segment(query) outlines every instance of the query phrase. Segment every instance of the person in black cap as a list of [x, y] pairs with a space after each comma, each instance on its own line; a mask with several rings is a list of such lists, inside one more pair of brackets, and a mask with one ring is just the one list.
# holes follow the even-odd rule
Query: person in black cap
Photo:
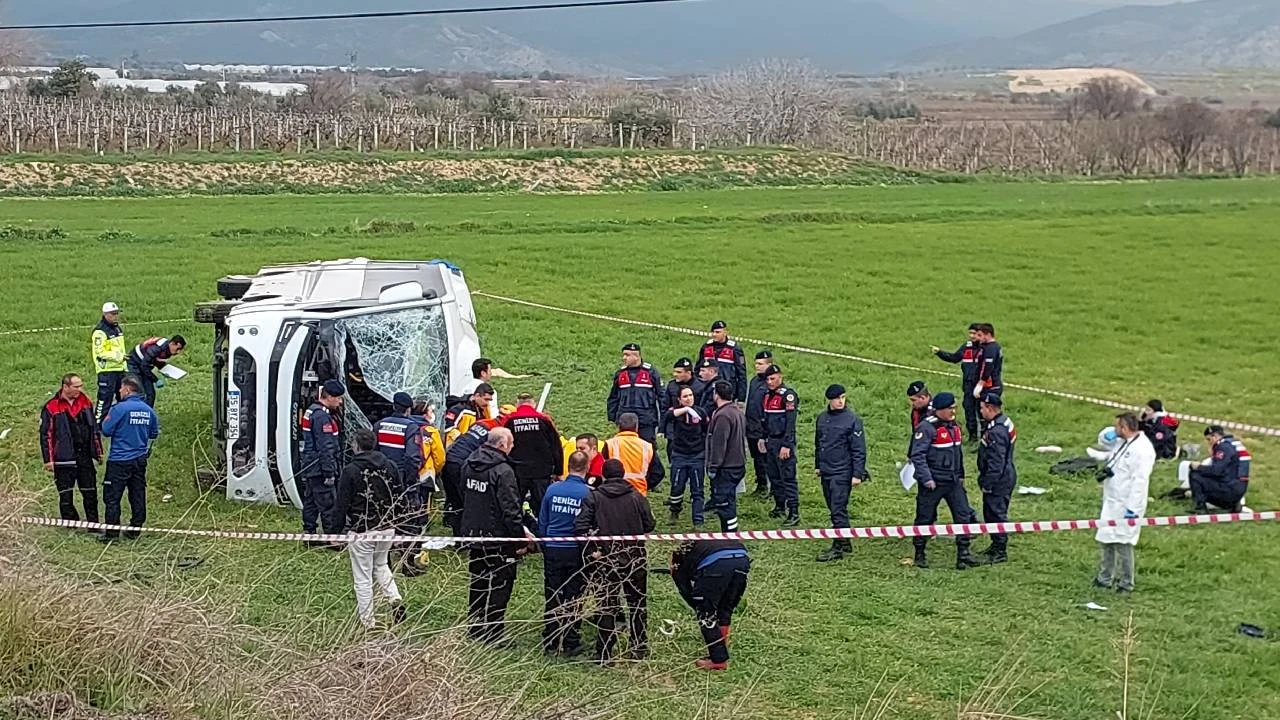
[[945, 351], [936, 346], [931, 347], [932, 352], [941, 360], [954, 364], [960, 364], [962, 376], [963, 404], [966, 428], [970, 438], [978, 437], [978, 418], [979, 414], [978, 399], [974, 396], [973, 391], [978, 382], [979, 359], [982, 352], [979, 336], [979, 323], [971, 323], [968, 329], [968, 340], [953, 353]]
[[747, 445], [751, 456], [756, 484], [756, 496], [762, 499], [771, 497], [767, 458], [767, 453], [759, 450], [758, 441], [764, 437], [764, 420], [763, 401], [768, 389], [765, 372], [772, 363], [773, 355], [769, 349], [763, 349], [756, 353], [754, 364], [755, 374], [750, 380], [747, 401], [745, 405]]
[[[982, 397], [979, 410], [984, 421], [984, 429], [978, 451], [979, 486], [983, 494], [983, 523], [1008, 523], [1008, 508], [1017, 479], [1014, 455], [1017, 433], [1013, 422], [1002, 412], [1002, 397], [995, 393], [988, 393]], [[990, 547], [978, 555], [987, 565], [1007, 562], [1007, 535], [1002, 533], [992, 533]]]
[[[336, 482], [341, 470], [343, 454], [340, 424], [335, 416], [344, 399], [346, 388], [340, 381], [332, 379], [322, 383], [317, 400], [308, 407], [301, 419], [302, 446], [300, 471], [295, 480], [303, 502], [302, 515], [304, 533], [314, 534], [321, 526], [326, 533], [339, 524], [332, 516], [335, 498]], [[324, 545], [324, 543], [307, 543], [311, 545]]]
[[924, 419], [933, 413], [933, 398], [924, 381], [916, 380], [909, 384], [906, 392], [911, 408], [911, 428], [913, 432]]
[[[866, 444], [862, 419], [847, 407], [845, 388], [837, 383], [826, 389], [827, 409], [817, 417], [815, 424], [815, 468], [820, 480], [825, 501], [830, 512], [832, 528], [850, 528], [848, 507], [851, 489], [861, 484], [866, 475]], [[828, 562], [839, 559], [852, 550], [851, 541], [847, 538], [833, 540], [832, 547], [817, 557], [818, 562]]]
[[406, 535], [417, 535], [426, 523], [424, 502], [428, 489], [422, 485], [424, 461], [421, 423], [411, 415], [413, 404], [413, 397], [404, 391], [393, 394], [392, 403], [395, 413], [380, 420], [374, 427], [378, 449], [385, 458], [399, 470], [399, 483], [404, 489], [404, 498], [397, 498], [401, 508], [398, 529]]
[[734, 340], [728, 338], [726, 322], [718, 320], [712, 324], [710, 340], [701, 347], [699, 354], [700, 360], [712, 360], [718, 367], [718, 377], [730, 383], [734, 387], [735, 399], [739, 402], [744, 402], [747, 398], [747, 376], [744, 353]]
[[1204, 435], [1211, 448], [1210, 457], [1195, 465], [1189, 472], [1189, 480], [1195, 512], [1206, 513], [1209, 502], [1218, 508], [1240, 513], [1248, 486], [1251, 466], [1251, 455], [1242, 443], [1226, 432], [1222, 426], [1212, 425], [1206, 428]]
[[714, 387], [717, 382], [722, 380], [733, 385], [732, 381], [726, 379], [719, 375], [720, 369], [716, 361], [704, 358], [696, 362], [697, 374], [697, 385], [695, 389], [696, 406], [708, 417], [716, 408]]
[[420, 473], [423, 467], [422, 438], [421, 424], [410, 415], [413, 404], [413, 397], [405, 392], [396, 392], [392, 400], [395, 413], [379, 421], [375, 427], [379, 449], [385, 457], [399, 468], [402, 482], [411, 492], [416, 493]]
[[662, 416], [662, 400], [660, 393], [663, 387], [660, 373], [648, 363], [643, 361], [640, 346], [634, 343], [629, 343], [622, 348], [622, 367], [615, 373], [610, 394], [607, 401], [607, 420], [616, 425], [621, 415], [628, 412], [636, 415], [639, 422], [638, 435], [650, 443], [656, 443], [656, 432]]
[[[937, 506], [945, 500], [951, 512], [954, 524], [976, 523], [976, 516], [971, 508], [963, 485], [964, 471], [961, 428], [955, 421], [955, 398], [950, 392], [938, 393], [933, 402], [934, 413], [926, 418], [916, 427], [910, 447], [909, 458], [913, 466], [918, 487], [914, 525], [932, 525], [937, 519]], [[970, 537], [965, 534], [956, 537], [957, 551], [956, 568], [962, 570], [981, 563], [970, 553]], [[913, 538], [916, 568], [929, 568], [925, 549], [929, 538], [921, 536]]]
[[773, 485], [775, 507], [770, 513], [770, 517], [777, 518], [785, 516], [784, 525], [792, 528], [800, 523], [796, 449], [796, 424], [799, 401], [796, 392], [784, 384], [780, 368], [772, 364], [765, 372], [769, 390], [763, 400], [765, 437], [757, 441], [757, 448], [767, 453], [770, 478]]
[[[680, 407], [680, 394], [684, 387], [695, 387], [695, 381], [693, 373], [694, 364], [692, 360], [684, 356], [675, 362], [672, 371], [672, 378], [666, 385], [663, 397], [663, 412]], [[661, 434], [666, 434], [666, 428], [658, 428]], [[697, 395], [697, 388], [695, 388], [695, 399]]]

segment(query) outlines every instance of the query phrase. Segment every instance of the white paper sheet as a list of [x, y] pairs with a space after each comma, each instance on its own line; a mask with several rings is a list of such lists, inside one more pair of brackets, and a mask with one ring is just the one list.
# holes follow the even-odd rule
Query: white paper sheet
[[905, 490], [909, 491], [916, 485], [914, 464], [910, 463], [905, 463], [900, 470], [900, 480]]
[[181, 379], [187, 375], [187, 372], [171, 364], [167, 364], [159, 368], [159, 372], [166, 377], [175, 380]]

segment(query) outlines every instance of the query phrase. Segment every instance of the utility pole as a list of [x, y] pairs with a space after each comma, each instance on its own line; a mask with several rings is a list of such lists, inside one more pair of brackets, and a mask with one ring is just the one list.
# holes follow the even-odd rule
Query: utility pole
[[349, 62], [348, 71], [350, 75], [350, 82], [352, 94], [356, 89], [356, 77], [358, 57], [357, 51], [353, 50], [349, 54]]

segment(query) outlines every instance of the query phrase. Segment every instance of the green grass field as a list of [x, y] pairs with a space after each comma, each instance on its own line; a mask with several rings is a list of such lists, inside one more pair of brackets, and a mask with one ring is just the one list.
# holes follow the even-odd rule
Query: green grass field
[[[1275, 181], [1251, 180], [1099, 184], [1017, 184], [563, 196], [288, 196], [149, 199], [4, 200], [0, 223], [14, 228], [0, 244], [4, 276], [0, 331], [75, 325], [86, 329], [0, 336], [0, 426], [15, 430], [0, 446], [0, 459], [19, 468], [23, 487], [41, 491], [39, 510], [57, 515], [52, 485], [40, 468], [35, 436], [37, 410], [64, 371], [90, 372], [88, 329], [104, 299], [121, 303], [131, 344], [150, 334], [183, 332], [194, 344], [180, 365], [192, 373], [159, 393], [164, 429], [151, 469], [151, 525], [289, 530], [299, 525], [292, 510], [246, 507], [197, 493], [193, 477], [209, 443], [209, 332], [188, 321], [140, 327], [131, 323], [190, 317], [192, 303], [212, 298], [216, 277], [277, 262], [350, 257], [451, 259], [464, 269], [473, 290], [693, 328], [723, 317], [737, 333], [926, 367], [942, 367], [927, 348], [958, 344], [969, 321], [993, 321], [1007, 353], [1006, 380], [1138, 403], [1160, 396], [1172, 410], [1277, 425], [1274, 340], [1280, 329], [1270, 282], [1280, 259], [1273, 237], [1280, 210]], [[1262, 525], [1144, 530], [1135, 595], [1121, 598], [1090, 588], [1097, 552], [1090, 532], [1016, 537], [1008, 564], [961, 573], [949, 568], [949, 544], [934, 541], [935, 569], [905, 567], [909, 541], [857, 541], [853, 555], [832, 566], [812, 562], [823, 542], [776, 542], [755, 544], [752, 585], [736, 623], [731, 671], [709, 678], [689, 670], [701, 650], [692, 618], [665, 577], [650, 578], [653, 660], [609, 671], [532, 659], [542, 592], [537, 558], [523, 564], [512, 614], [522, 633], [515, 649], [492, 654], [494, 666], [520, 665], [530, 698], [576, 696], [586, 687], [615, 698], [608, 714], [627, 718], [860, 716], [890, 695], [886, 718], [997, 717], [964, 713], [966, 706], [1010, 715], [1060, 719], [1116, 717], [1125, 688], [1119, 644], [1131, 615], [1137, 640], [1129, 668], [1128, 717], [1217, 719], [1280, 717], [1280, 655], [1275, 644], [1236, 635], [1241, 621], [1280, 630], [1280, 528]], [[307, 638], [349, 637], [353, 606], [346, 557], [305, 552], [291, 544], [236, 544], [146, 536], [133, 546], [106, 549], [82, 535], [35, 530], [46, 556], [76, 579], [111, 578], [228, 604], [238, 621]], [[698, 339], [516, 307], [481, 298], [476, 300], [485, 351], [512, 373], [537, 373], [536, 379], [498, 383], [504, 398], [554, 382], [549, 408], [565, 433], [607, 432], [603, 403], [621, 344], [635, 339], [665, 375], [673, 360], [696, 351]], [[867, 425], [874, 482], [854, 492], [855, 525], [910, 523], [914, 505], [893, 472], [908, 439], [904, 389], [913, 374], [781, 351], [777, 359], [802, 398], [800, 465], [804, 526], [828, 525], [812, 466], [812, 422], [828, 382], [842, 382]], [[1112, 417], [1105, 408], [1010, 390], [1005, 407], [1020, 429], [1019, 480], [1050, 489], [1043, 497], [1014, 497], [1014, 520], [1096, 517], [1100, 498], [1094, 480], [1049, 476], [1052, 459], [1030, 449], [1052, 443], [1079, 452]], [[406, 634], [452, 627], [461, 618], [466, 592], [458, 558], [439, 552], [428, 575], [401, 582], [414, 615]], [[1250, 507], [1269, 510], [1280, 503], [1277, 440], [1242, 436], [1255, 456]], [[744, 528], [772, 528], [764, 502], [743, 499]], [[84, 693], [120, 710], [145, 702], [93, 686]], [[1174, 485], [1174, 466], [1162, 463], [1152, 480], [1153, 497]], [[6, 693], [39, 690], [16, 674], [1, 679]], [[1188, 506], [1156, 499], [1150, 514], [1181, 514]], [[185, 554], [206, 559], [195, 570], [172, 569]], [[656, 632], [664, 617], [681, 621], [675, 637]], [[1093, 613], [1080, 606], [1091, 599], [1111, 609]], [[1199, 440], [1200, 427], [1186, 425], [1183, 440]]]

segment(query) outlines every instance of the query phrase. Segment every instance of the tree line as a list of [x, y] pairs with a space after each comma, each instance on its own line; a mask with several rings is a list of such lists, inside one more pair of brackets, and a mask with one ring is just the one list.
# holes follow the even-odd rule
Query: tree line
[[849, 96], [825, 74], [803, 62], [770, 59], [697, 80], [682, 89], [659, 92], [622, 85], [565, 83], [546, 95], [517, 93], [477, 74], [447, 79], [426, 74], [361, 90], [347, 74], [310, 77], [305, 92], [282, 97], [267, 97], [234, 83], [203, 83], [191, 91], [175, 87], [158, 96], [140, 90], [96, 89], [84, 65], [66, 62], [47, 79], [0, 96], [0, 152], [159, 152], [268, 150], [297, 153], [321, 150], [399, 151], [609, 147], [728, 148], [772, 144], [836, 151], [899, 166], [962, 173], [1069, 175], [1274, 172], [1279, 159], [1280, 112], [1217, 110], [1198, 100], [1177, 99], [1157, 108], [1133, 86], [1117, 78], [1099, 78], [1060, 99], [1059, 119], [1042, 121], [942, 121], [926, 118], [905, 96], [871, 100]]

